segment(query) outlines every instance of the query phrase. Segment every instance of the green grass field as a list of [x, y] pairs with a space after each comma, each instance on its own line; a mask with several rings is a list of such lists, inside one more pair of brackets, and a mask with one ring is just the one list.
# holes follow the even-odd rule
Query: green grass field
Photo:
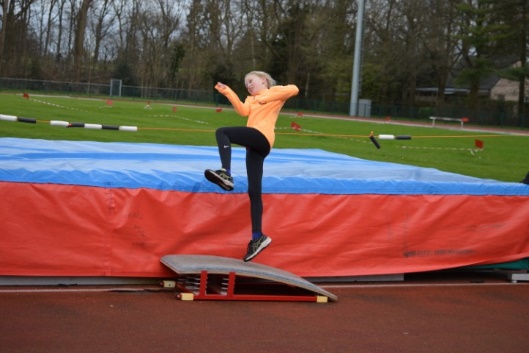
[[[275, 148], [315, 148], [365, 159], [434, 168], [450, 172], [483, 178], [519, 182], [529, 170], [529, 136], [474, 132], [467, 128], [463, 130], [450, 130], [438, 128], [409, 126], [385, 123], [378, 119], [373, 123], [338, 119], [303, 117], [296, 116], [294, 112], [283, 112], [278, 121]], [[110, 106], [105, 100], [31, 95], [30, 99], [25, 99], [19, 94], [0, 94], [0, 114], [38, 119], [36, 124], [0, 121], [0, 137], [13, 137], [37, 139], [72, 140], [173, 144], [184, 145], [215, 145], [214, 131], [218, 126], [245, 125], [245, 119], [226, 107], [220, 113], [213, 107], [184, 106], [169, 104], [156, 103], [145, 109], [147, 102], [114, 100]], [[115, 125], [137, 126], [139, 131], [133, 132], [57, 127], [49, 124], [49, 120]], [[375, 134], [412, 135], [412, 140], [378, 140], [383, 148], [377, 150], [368, 137], [372, 130]], [[484, 141], [484, 150], [475, 150], [475, 139]], [[292, 122], [299, 124], [303, 130], [297, 132], [290, 127]]]

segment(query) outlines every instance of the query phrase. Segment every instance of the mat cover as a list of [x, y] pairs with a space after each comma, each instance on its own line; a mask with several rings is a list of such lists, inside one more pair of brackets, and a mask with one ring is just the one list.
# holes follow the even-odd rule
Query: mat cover
[[[159, 260], [166, 254], [199, 254], [239, 259], [243, 257], [251, 232], [244, 149], [236, 147], [233, 151], [234, 192], [224, 191], [204, 178], [204, 169], [218, 167], [220, 163], [216, 147], [74, 141], [54, 141], [0, 137], [0, 235], [0, 275], [43, 276], [90, 276], [161, 277], [173, 274]], [[397, 274], [509, 262], [529, 258], [529, 186], [521, 183], [509, 183], [443, 172], [435, 169], [370, 161], [315, 149], [274, 149], [265, 162], [263, 186], [263, 232], [275, 240], [270, 247], [257, 258], [255, 262], [281, 269], [305, 278]]]
[[[0, 138], [0, 181], [39, 183], [49, 183], [118, 188], [146, 188], [190, 192], [220, 192], [217, 186], [204, 182], [204, 169], [219, 169], [220, 163], [217, 148], [212, 146], [188, 146], [160, 144], [46, 140], [10, 138]], [[316, 194], [399, 194], [484, 195], [529, 195], [529, 189], [525, 184], [503, 182], [466, 176], [433, 169], [392, 163], [371, 161], [316, 149], [281, 149], [275, 148], [266, 160], [263, 181], [263, 193]], [[247, 189], [244, 148], [234, 146], [232, 156], [232, 173], [235, 180], [235, 193], [245, 193]]]

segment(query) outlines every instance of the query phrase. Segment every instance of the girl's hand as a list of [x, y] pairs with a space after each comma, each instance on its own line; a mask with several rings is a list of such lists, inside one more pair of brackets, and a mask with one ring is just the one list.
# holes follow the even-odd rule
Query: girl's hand
[[228, 87], [224, 84], [220, 82], [217, 82], [216, 86], [214, 87], [218, 90], [223, 90], [227, 88]]

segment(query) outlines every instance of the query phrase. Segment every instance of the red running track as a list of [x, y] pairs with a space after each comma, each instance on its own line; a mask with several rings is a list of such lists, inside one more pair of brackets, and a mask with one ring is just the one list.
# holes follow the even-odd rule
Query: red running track
[[363, 285], [357, 284], [347, 287], [324, 287], [339, 297], [338, 302], [325, 304], [281, 302], [227, 302], [205, 301], [185, 302], [176, 300], [173, 292], [141, 289], [135, 292], [119, 291], [86, 291], [82, 288], [42, 292], [0, 288], [0, 353], [29, 352], [35, 353], [90, 352], [178, 352], [182, 353], [241, 352], [329, 352], [446, 353], [450, 352], [481, 353], [529, 353], [529, 340], [527, 333], [529, 283], [511, 284], [505, 281], [478, 281], [452, 283], [437, 282], [432, 284], [398, 283], [393, 285], [381, 284]]

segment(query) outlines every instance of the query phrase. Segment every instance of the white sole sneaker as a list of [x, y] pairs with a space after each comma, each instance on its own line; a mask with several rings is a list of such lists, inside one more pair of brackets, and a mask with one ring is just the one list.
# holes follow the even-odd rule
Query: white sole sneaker
[[[265, 239], [257, 245], [257, 247], [252, 243], [253, 241], [250, 242], [248, 246], [248, 250], [246, 255], [243, 260], [246, 262], [249, 261], [254, 258], [263, 250], [267, 247], [269, 246], [272, 241], [273, 240], [269, 237], [267, 236], [263, 236], [267, 239]], [[253, 250], [249, 248], [254, 247]]]
[[234, 183], [231, 181], [223, 178], [213, 170], [207, 169], [204, 174], [206, 179], [211, 182], [217, 185], [223, 189], [227, 191], [232, 191], [234, 188]]

